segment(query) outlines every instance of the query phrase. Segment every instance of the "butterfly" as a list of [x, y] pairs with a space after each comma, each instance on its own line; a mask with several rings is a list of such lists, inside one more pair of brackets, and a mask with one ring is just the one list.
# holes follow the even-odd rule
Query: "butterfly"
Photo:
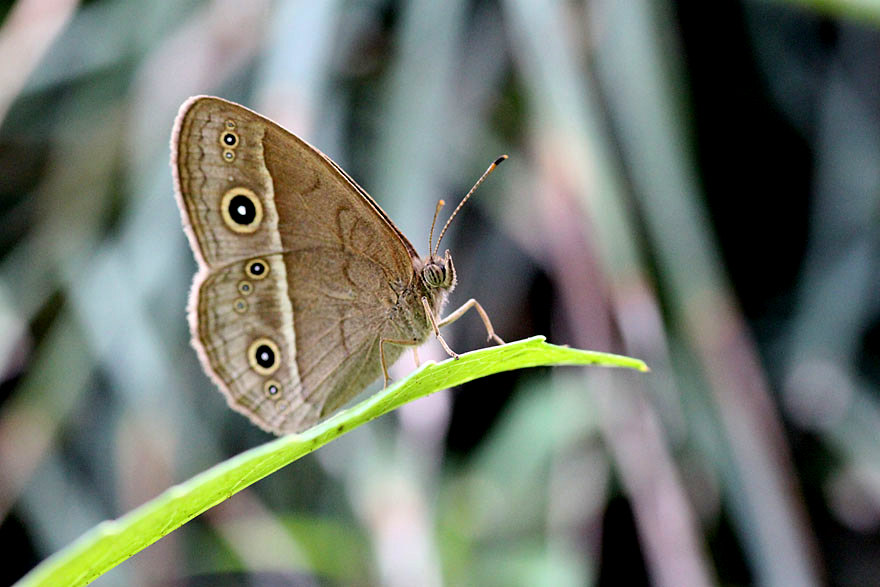
[[424, 259], [376, 202], [329, 157], [272, 121], [240, 105], [216, 97], [198, 96], [184, 102], [175, 121], [171, 144], [174, 185], [183, 225], [199, 267], [193, 282], [189, 305], [189, 320], [193, 344], [203, 366], [233, 407], [265, 430], [278, 434], [299, 432], [324, 419], [381, 376], [388, 382], [388, 369], [408, 346], [414, 349], [434, 334], [450, 356], [457, 357], [438, 330], [475, 308], [484, 323], [490, 340], [503, 345], [481, 305], [472, 299], [442, 319], [439, 315], [458, 278], [449, 250], [439, 256], [439, 244], [451, 220], [480, 183], [506, 156], [497, 158], [451, 215], [432, 249], [433, 223], [429, 240], [429, 253]]

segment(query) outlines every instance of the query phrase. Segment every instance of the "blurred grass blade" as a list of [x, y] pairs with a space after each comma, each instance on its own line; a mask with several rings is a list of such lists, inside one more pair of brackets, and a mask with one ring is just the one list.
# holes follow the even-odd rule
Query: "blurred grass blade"
[[11, 105], [41, 60], [44, 54], [69, 22], [78, 4], [77, 0], [66, 0], [53, 2], [48, 4], [37, 0], [20, 0], [14, 3], [0, 30], [0, 63], [5, 64], [0, 70], [0, 123], [1, 126]]
[[619, 4], [615, 20], [619, 27], [611, 30], [597, 54], [598, 68], [609, 94], [613, 122], [618, 129], [622, 153], [630, 171], [636, 200], [643, 213], [646, 233], [655, 253], [673, 322], [682, 325], [686, 340], [705, 370], [708, 388], [720, 418], [723, 447], [731, 454], [730, 466], [718, 467], [726, 487], [726, 504], [758, 584], [815, 585], [822, 574], [814, 542], [783, 428], [755, 342], [725, 274], [725, 268], [699, 185], [682, 113], [684, 105], [678, 102], [682, 83], [675, 66], [682, 58], [665, 35], [673, 8], [667, 4], [641, 0]]
[[880, 6], [876, 0], [776, 0], [777, 3], [804, 7], [822, 14], [835, 18], [844, 18], [876, 27], [880, 24]]
[[167, 490], [156, 498], [117, 520], [104, 522], [84, 535], [77, 541], [40, 564], [21, 580], [17, 585], [79, 585], [87, 583], [203, 512], [259, 480], [358, 426], [391, 411], [404, 404], [443, 389], [495, 373], [526, 367], [553, 365], [595, 365], [630, 368], [648, 372], [648, 367], [640, 360], [618, 355], [580, 350], [548, 344], [542, 335], [502, 346], [487, 348], [462, 355], [459, 360], [447, 360], [440, 364], [428, 363], [400, 382], [341, 412], [301, 434], [282, 437], [234, 457], [183, 483]]

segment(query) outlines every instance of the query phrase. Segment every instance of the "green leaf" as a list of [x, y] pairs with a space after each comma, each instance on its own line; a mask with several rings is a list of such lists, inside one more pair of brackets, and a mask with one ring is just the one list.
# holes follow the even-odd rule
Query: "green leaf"
[[448, 360], [441, 363], [427, 362], [408, 377], [300, 434], [289, 435], [266, 443], [219, 464], [185, 482], [170, 488], [157, 497], [116, 520], [103, 522], [70, 545], [44, 561], [19, 581], [18, 585], [81, 585], [90, 582], [108, 570], [210, 508], [259, 480], [358, 426], [391, 411], [404, 404], [438, 391], [495, 373], [526, 367], [554, 365], [599, 365], [649, 371], [641, 360], [618, 355], [573, 349], [546, 343], [543, 335], [528, 339], [464, 354], [457, 360]]

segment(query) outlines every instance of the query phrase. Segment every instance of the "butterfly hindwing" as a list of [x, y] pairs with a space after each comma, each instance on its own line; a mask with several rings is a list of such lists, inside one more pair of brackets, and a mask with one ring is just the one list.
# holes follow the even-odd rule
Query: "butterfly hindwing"
[[204, 364], [226, 396], [231, 407], [245, 414], [263, 428], [272, 431], [294, 431], [307, 426], [319, 419], [321, 408], [305, 397], [296, 363], [296, 340], [293, 328], [291, 303], [286, 290], [285, 267], [282, 255], [273, 254], [238, 262], [204, 273], [204, 278], [194, 286], [191, 326], [194, 333], [194, 343]]

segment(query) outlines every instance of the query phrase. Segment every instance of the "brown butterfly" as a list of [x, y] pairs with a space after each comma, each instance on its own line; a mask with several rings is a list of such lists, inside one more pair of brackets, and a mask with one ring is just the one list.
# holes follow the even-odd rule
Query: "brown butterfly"
[[457, 357], [437, 330], [475, 307], [485, 325], [490, 339], [502, 345], [481, 305], [472, 299], [441, 320], [440, 312], [457, 279], [450, 252], [438, 256], [439, 244], [451, 220], [480, 183], [506, 156], [495, 161], [454, 211], [424, 260], [376, 202], [330, 158], [278, 125], [248, 109], [220, 98], [199, 96], [184, 102], [175, 121], [171, 144], [175, 191], [185, 230], [199, 266], [193, 283], [189, 306], [192, 341], [206, 372], [214, 379], [232, 407], [266, 430], [277, 434], [301, 431], [322, 420], [383, 374], [406, 347], [418, 347], [433, 332], [450, 356]]

